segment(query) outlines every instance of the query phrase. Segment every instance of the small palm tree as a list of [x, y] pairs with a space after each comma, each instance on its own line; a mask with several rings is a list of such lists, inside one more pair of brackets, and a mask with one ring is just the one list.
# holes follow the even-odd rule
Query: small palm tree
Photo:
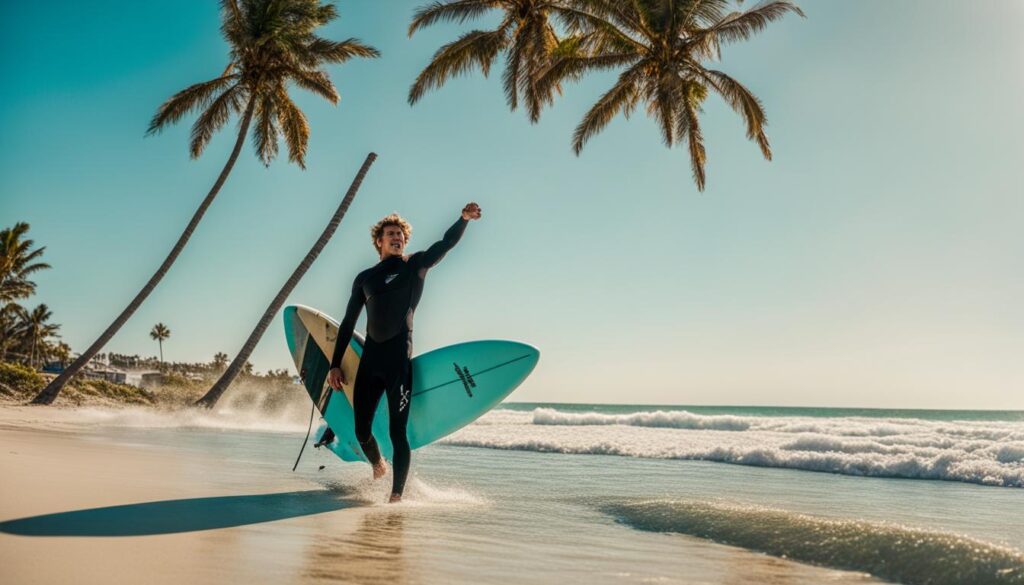
[[560, 42], [548, 16], [564, 10], [563, 2], [552, 0], [449, 0], [445, 2], [434, 2], [417, 9], [408, 30], [410, 38], [418, 29], [443, 21], [461, 23], [482, 16], [492, 10], [501, 10], [504, 14], [496, 29], [490, 30], [474, 30], [443, 46], [433, 56], [431, 61], [417, 77], [408, 94], [408, 102], [413, 105], [429, 90], [441, 87], [450, 78], [467, 73], [478, 67], [486, 78], [498, 53], [505, 51], [505, 70], [503, 76], [503, 87], [508, 106], [514, 112], [523, 98], [531, 122], [538, 122], [543, 106], [553, 101], [553, 93], [559, 90], [557, 84], [538, 85], [538, 77], [549, 65], [551, 53]]
[[70, 358], [71, 354], [71, 347], [66, 343], [61, 341], [48, 347], [47, 359], [53, 359], [60, 363], [63, 368], [66, 365]]
[[150, 337], [155, 340], [158, 341], [160, 350], [160, 360], [163, 364], [162, 343], [164, 340], [168, 339], [171, 333], [170, 329], [162, 323], [156, 323], [150, 333]]
[[34, 368], [37, 366], [39, 360], [44, 358], [48, 351], [47, 347], [50, 338], [56, 336], [61, 325], [49, 323], [52, 313], [45, 304], [40, 304], [29, 312], [19, 307], [14, 312], [15, 323], [10, 327], [11, 343], [14, 347], [14, 353], [18, 361], [25, 363]]
[[13, 227], [0, 230], [0, 303], [5, 305], [16, 300], [29, 297], [35, 292], [36, 284], [28, 279], [32, 274], [41, 270], [51, 268], [48, 264], [38, 261], [44, 252], [44, 247], [33, 250], [34, 240], [24, 238], [30, 227], [28, 223], [18, 222]]
[[235, 164], [253, 121], [253, 140], [258, 157], [267, 165], [277, 156], [279, 135], [283, 135], [289, 150], [289, 160], [303, 168], [309, 135], [308, 120], [288, 95], [289, 86], [294, 85], [315, 93], [336, 104], [340, 96], [323, 66], [344, 62], [354, 57], [378, 57], [377, 50], [354, 39], [337, 42], [315, 35], [316, 30], [337, 18], [338, 14], [334, 5], [321, 5], [319, 0], [222, 0], [222, 33], [230, 47], [228, 65], [220, 76], [185, 88], [161, 105], [151, 122], [147, 134], [156, 133], [194, 111], [201, 111], [192, 128], [190, 150], [193, 159], [200, 156], [214, 134], [225, 126], [232, 114], [240, 117], [239, 129], [231, 154], [217, 179], [170, 253], [144, 287], [115, 320], [77, 360], [34, 398], [34, 404], [51, 404], [66, 382], [86, 364], [124, 324], [162, 279], [183, 249]]
[[225, 353], [221, 352], [217, 352], [214, 357], [212, 364], [213, 368], [217, 371], [223, 371], [228, 363], [229, 356]]
[[575, 130], [572, 146], [576, 154], [619, 113], [628, 117], [640, 102], [645, 103], [648, 114], [656, 120], [666, 147], [687, 140], [693, 178], [699, 190], [704, 190], [706, 153], [698, 115], [708, 94], [713, 92], [721, 96], [745, 121], [748, 138], [756, 142], [765, 158], [771, 160], [771, 151], [765, 131], [766, 115], [759, 99], [744, 86], [724, 72], [706, 67], [706, 62], [720, 57], [721, 44], [748, 39], [774, 21], [791, 12], [803, 16], [803, 12], [789, 0], [769, 0], [745, 11], [730, 11], [728, 0], [683, 0], [672, 2], [657, 0], [564, 0], [575, 9], [565, 18], [573, 35], [558, 48], [552, 65], [539, 80], [540, 91], [591, 71], [622, 68], [616, 83], [589, 110]]
[[28, 319], [28, 311], [22, 306], [14, 302], [10, 302], [0, 307], [0, 361], [7, 361], [28, 362], [28, 354], [25, 348], [29, 345], [26, 341], [27, 337], [26, 323]]

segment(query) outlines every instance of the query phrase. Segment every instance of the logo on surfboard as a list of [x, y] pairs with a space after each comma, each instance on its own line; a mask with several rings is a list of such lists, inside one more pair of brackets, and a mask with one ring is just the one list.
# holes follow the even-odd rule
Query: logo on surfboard
[[460, 380], [463, 384], [465, 390], [468, 396], [472, 399], [473, 395], [471, 388], [476, 388], [476, 383], [469, 371], [467, 367], [464, 366], [460, 367], [457, 363], [453, 363], [454, 368]]

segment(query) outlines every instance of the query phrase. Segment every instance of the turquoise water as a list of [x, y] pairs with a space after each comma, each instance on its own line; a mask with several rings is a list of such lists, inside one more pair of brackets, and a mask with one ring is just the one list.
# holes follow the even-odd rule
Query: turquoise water
[[[300, 411], [277, 417], [228, 412], [195, 418], [119, 413], [97, 415], [70, 431], [94, 440], [133, 445], [157, 456], [185, 460], [191, 480], [216, 492], [269, 493], [243, 504], [227, 500], [222, 519], [206, 501], [147, 504], [134, 510], [111, 512], [106, 525], [145, 533], [147, 516], [167, 505], [182, 512], [171, 529], [201, 533], [210, 527], [229, 528], [265, 544], [253, 570], [290, 582], [449, 583], [861, 583], [879, 581], [910, 583], [1024, 583], [1024, 494], [1019, 479], [1024, 471], [1024, 426], [1018, 413], [822, 409], [592, 405], [506, 404], [444, 441], [415, 451], [406, 502], [396, 507], [384, 505], [390, 480], [372, 484], [368, 465], [343, 462], [328, 452], [308, 450], [296, 473], [289, 472], [306, 430]], [[96, 512], [0, 525], [0, 530], [52, 530], [63, 522], [81, 531]], [[292, 508], [305, 519], [281, 524]], [[189, 505], [205, 518], [190, 522]]]

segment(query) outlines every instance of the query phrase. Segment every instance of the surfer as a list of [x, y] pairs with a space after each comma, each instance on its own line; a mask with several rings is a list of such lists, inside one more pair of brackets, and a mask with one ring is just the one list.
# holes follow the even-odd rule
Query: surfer
[[[339, 389], [348, 382], [340, 366], [344, 351], [349, 345], [356, 321], [364, 305], [367, 309], [367, 328], [366, 341], [356, 375], [353, 394], [354, 430], [363, 452], [372, 465], [374, 480], [384, 476], [387, 468], [371, 431], [373, 417], [382, 395], [387, 394], [390, 424], [389, 432], [394, 451], [393, 461], [394, 469], [391, 502], [400, 502], [410, 464], [410, 448], [406, 432], [411, 400], [413, 315], [422, 293], [425, 276], [459, 241], [469, 221], [481, 218], [481, 207], [472, 201], [462, 209], [461, 216], [445, 233], [442, 239], [423, 251], [406, 256], [403, 252], [412, 232], [412, 226], [398, 214], [390, 214], [371, 228], [371, 237], [381, 262], [356, 275], [344, 317], [341, 322], [328, 376], [330, 387]], [[334, 433], [329, 427], [317, 443], [317, 447], [332, 442]]]

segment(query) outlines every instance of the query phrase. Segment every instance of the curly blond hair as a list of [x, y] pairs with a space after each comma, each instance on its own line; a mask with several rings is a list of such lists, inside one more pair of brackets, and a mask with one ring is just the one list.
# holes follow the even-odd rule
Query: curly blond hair
[[410, 223], [396, 213], [392, 213], [379, 221], [370, 229], [372, 242], [379, 255], [381, 248], [378, 241], [382, 236], [385, 227], [390, 226], [396, 226], [400, 228], [405, 235], [406, 243], [411, 237], [412, 231], [412, 227]]

